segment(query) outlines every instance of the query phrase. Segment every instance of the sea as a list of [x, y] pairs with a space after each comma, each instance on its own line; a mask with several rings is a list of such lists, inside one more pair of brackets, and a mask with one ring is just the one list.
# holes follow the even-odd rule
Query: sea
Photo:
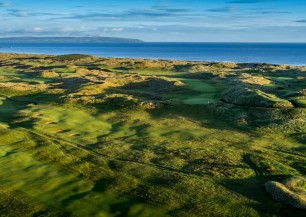
[[178, 43], [147, 43], [142, 43], [0, 43], [0, 52], [11, 53], [51, 54], [57, 55], [68, 54], [85, 54], [103, 57], [128, 58], [162, 59], [169, 60], [182, 60], [201, 61], [224, 62], [255, 63], [284, 64], [302, 66], [306, 66], [306, 43]]

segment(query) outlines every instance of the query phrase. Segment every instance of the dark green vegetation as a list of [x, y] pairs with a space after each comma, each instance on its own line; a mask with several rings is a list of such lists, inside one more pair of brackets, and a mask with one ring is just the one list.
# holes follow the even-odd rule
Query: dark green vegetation
[[265, 183], [269, 181], [281, 182], [306, 175], [306, 68], [260, 64], [246, 64], [117, 59], [107, 59], [82, 55], [48, 56], [0, 54], [0, 216], [236, 216], [306, 216], [304, 211], [275, 200], [265, 190]]
[[270, 181], [265, 184], [267, 192], [269, 192], [272, 196], [275, 199], [286, 203], [300, 209], [306, 209], [306, 178], [304, 177], [291, 177], [282, 183], [273, 181]]

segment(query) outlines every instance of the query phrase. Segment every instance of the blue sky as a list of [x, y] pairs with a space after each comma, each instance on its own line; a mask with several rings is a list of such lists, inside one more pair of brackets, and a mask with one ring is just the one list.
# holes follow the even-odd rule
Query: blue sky
[[0, 0], [0, 37], [23, 36], [94, 36], [135, 38], [147, 41], [156, 41], [225, 42], [306, 42], [306, 0], [205, 0], [158, 0], [154, 1], [140, 0], [119, 0], [115, 1], [107, 0], [29, 0]]

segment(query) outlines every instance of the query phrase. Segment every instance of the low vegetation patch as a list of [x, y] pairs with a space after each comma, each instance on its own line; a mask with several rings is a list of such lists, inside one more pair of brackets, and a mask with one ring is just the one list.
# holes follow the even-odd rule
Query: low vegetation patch
[[291, 178], [286, 180], [282, 183], [273, 181], [270, 181], [265, 184], [266, 190], [266, 191], [272, 195], [273, 199], [286, 203], [293, 206], [293, 207], [301, 209], [306, 210], [306, 181], [305, 177], [293, 177]]

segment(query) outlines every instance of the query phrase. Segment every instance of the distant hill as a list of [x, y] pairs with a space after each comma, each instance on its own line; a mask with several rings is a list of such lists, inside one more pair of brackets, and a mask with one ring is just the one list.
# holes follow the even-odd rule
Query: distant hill
[[143, 41], [136, 39], [123, 38], [111, 37], [11, 37], [9, 38], [0, 38], [0, 43], [30, 43], [28, 42], [37, 43], [117, 43], [138, 43], [143, 42]]

